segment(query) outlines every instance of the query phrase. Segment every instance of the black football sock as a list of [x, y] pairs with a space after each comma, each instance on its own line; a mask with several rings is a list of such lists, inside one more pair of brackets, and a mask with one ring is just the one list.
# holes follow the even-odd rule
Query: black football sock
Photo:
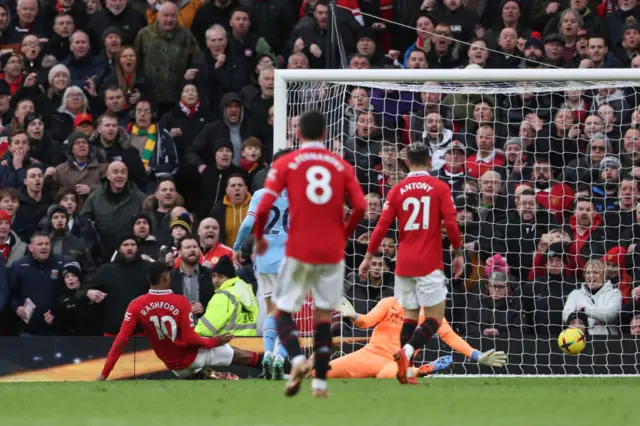
[[416, 352], [423, 348], [437, 331], [440, 326], [440, 321], [432, 317], [430, 317], [425, 319], [423, 323], [420, 326], [416, 328], [410, 339], [408, 343], [413, 347]]
[[417, 326], [417, 321], [412, 319], [405, 318], [402, 325], [400, 337], [400, 341], [401, 347], [408, 343]]
[[322, 380], [326, 380], [332, 349], [331, 325], [330, 322], [317, 322], [315, 326], [315, 337], [314, 341], [315, 359], [315, 366], [316, 378]]
[[278, 335], [282, 344], [283, 344], [286, 349], [291, 360], [302, 354], [302, 352], [298, 338], [298, 331], [291, 314], [283, 311], [279, 311], [276, 315], [276, 322]]

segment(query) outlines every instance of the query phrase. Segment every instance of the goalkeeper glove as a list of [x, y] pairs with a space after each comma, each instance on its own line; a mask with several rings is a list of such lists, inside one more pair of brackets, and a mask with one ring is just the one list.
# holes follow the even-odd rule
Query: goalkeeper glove
[[485, 352], [484, 353], [476, 350], [473, 351], [471, 355], [471, 359], [479, 363], [479, 364], [491, 367], [502, 367], [506, 364], [507, 356], [503, 351], [495, 351], [495, 349], [492, 349]]

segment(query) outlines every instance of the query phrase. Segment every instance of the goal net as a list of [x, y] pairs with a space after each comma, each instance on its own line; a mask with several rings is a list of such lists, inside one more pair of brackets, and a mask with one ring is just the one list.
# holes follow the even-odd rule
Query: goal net
[[[446, 318], [454, 331], [482, 352], [492, 348], [508, 352], [508, 367], [498, 370], [482, 368], [451, 349], [452, 336], [435, 337], [418, 358], [418, 363], [430, 362], [442, 355], [452, 355], [455, 363], [454, 374], [640, 374], [640, 289], [633, 289], [640, 276], [640, 210], [637, 206], [640, 174], [640, 100], [637, 94], [640, 78], [636, 70], [382, 70], [276, 71], [274, 149], [298, 146], [295, 134], [299, 115], [312, 108], [325, 112], [329, 126], [327, 145], [353, 165], [367, 198], [368, 212], [346, 248], [345, 294], [359, 314], [369, 313], [381, 299], [393, 296], [394, 262], [397, 251], [397, 232], [392, 229], [384, 240], [366, 281], [356, 275], [388, 191], [409, 173], [404, 160], [407, 145], [420, 141], [430, 146], [432, 174], [451, 186], [464, 245], [466, 267], [462, 279], [449, 279]], [[347, 320], [338, 321], [333, 332], [342, 339], [337, 354], [347, 353], [366, 345], [373, 329], [360, 330]], [[566, 327], [584, 328], [589, 343], [579, 356], [564, 355], [558, 344], [558, 334]], [[297, 319], [309, 336], [312, 331], [312, 310], [307, 307]], [[444, 273], [451, 278], [449, 244], [443, 231]]]

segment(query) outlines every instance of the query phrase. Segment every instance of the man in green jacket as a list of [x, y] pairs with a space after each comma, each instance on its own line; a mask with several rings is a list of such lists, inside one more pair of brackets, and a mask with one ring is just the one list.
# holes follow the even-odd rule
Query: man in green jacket
[[204, 315], [200, 319], [195, 329], [200, 336], [214, 336], [220, 334], [229, 333], [235, 336], [250, 337], [256, 336], [259, 305], [251, 286], [237, 277], [232, 260], [227, 256], [222, 256], [212, 270], [212, 282], [216, 292], [209, 302]]

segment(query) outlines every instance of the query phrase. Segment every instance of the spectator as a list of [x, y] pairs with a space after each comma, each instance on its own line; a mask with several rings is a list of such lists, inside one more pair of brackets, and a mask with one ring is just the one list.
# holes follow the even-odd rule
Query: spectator
[[535, 334], [543, 337], [556, 335], [562, 330], [563, 324], [562, 314], [565, 301], [571, 292], [577, 288], [575, 278], [567, 271], [568, 261], [566, 246], [560, 242], [556, 242], [549, 245], [546, 255], [546, 273], [542, 276], [536, 277], [534, 281], [530, 283], [524, 282], [522, 286], [522, 306], [530, 326], [534, 328]]
[[619, 202], [618, 197], [618, 192], [620, 180], [620, 175], [619, 171], [621, 167], [620, 161], [615, 156], [606, 156], [601, 161], [599, 167], [600, 172], [597, 181], [591, 185], [592, 199], [598, 213], [602, 213], [616, 208]]
[[200, 319], [195, 330], [198, 334], [205, 336], [213, 336], [223, 333], [230, 333], [236, 336], [256, 336], [258, 311], [259, 307], [257, 300], [250, 285], [246, 283], [237, 277], [231, 258], [224, 255], [212, 270], [212, 282], [215, 292], [207, 305], [205, 313]]
[[607, 38], [609, 42], [609, 46], [613, 49], [618, 42], [623, 38], [623, 28], [630, 20], [633, 22], [640, 22], [640, 8], [637, 3], [637, 0], [617, 0], [617, 10], [610, 14], [605, 19], [605, 24], [608, 32], [607, 34]]
[[604, 253], [605, 248], [601, 243], [604, 241], [605, 235], [602, 225], [602, 217], [596, 213], [595, 207], [592, 201], [588, 198], [580, 197], [576, 199], [574, 214], [571, 218], [566, 230], [573, 241], [569, 249], [569, 253], [575, 260], [575, 264], [581, 268], [585, 265], [586, 261], [592, 257], [600, 258]]
[[15, 262], [10, 271], [11, 310], [17, 315], [14, 317], [15, 329], [20, 336], [43, 335], [49, 335], [54, 331], [50, 329], [49, 313], [54, 307], [63, 285], [61, 273], [64, 263], [61, 258], [52, 253], [50, 240], [48, 234], [36, 233], [30, 238], [29, 253]]
[[91, 15], [88, 25], [96, 34], [101, 34], [105, 39], [105, 31], [111, 27], [117, 28], [121, 35], [122, 45], [133, 45], [137, 34], [148, 24], [144, 14], [134, 9], [130, 3], [126, 0], [105, 0], [106, 9], [103, 9]]
[[453, 38], [466, 42], [478, 36], [477, 29], [479, 26], [479, 22], [477, 14], [474, 11], [467, 9], [462, 0], [443, 0], [444, 6], [438, 16], [437, 15], [438, 22], [443, 22], [449, 24], [451, 27]]
[[130, 224], [130, 219], [141, 211], [145, 195], [141, 192], [129, 181], [128, 170], [126, 164], [120, 161], [115, 161], [109, 164], [106, 174], [106, 179], [101, 188], [92, 192], [81, 210], [80, 215], [87, 217], [93, 221], [103, 245], [105, 259], [109, 257], [118, 247], [117, 234], [125, 231]]
[[[161, 247], [160, 243], [158, 242], [153, 234], [155, 223], [152, 216], [143, 211], [133, 218], [133, 234], [136, 238], [136, 242], [140, 255], [143, 259], [151, 262], [155, 261], [158, 257]], [[117, 253], [113, 253], [115, 258]]]
[[76, 116], [87, 113], [89, 105], [89, 100], [80, 87], [76, 86], [69, 86], [64, 92], [60, 106], [53, 114], [51, 118], [51, 135], [55, 140], [60, 141], [66, 140], [73, 130], [74, 122]]
[[62, 62], [69, 69], [71, 77], [70, 84], [73, 86], [84, 87], [88, 87], [89, 93], [94, 92], [97, 87], [100, 87], [105, 76], [106, 64], [101, 56], [92, 56], [90, 39], [86, 32], [77, 29], [70, 37], [70, 49], [71, 53], [68, 58]]
[[452, 195], [454, 198], [462, 194], [463, 184], [467, 177], [465, 170], [465, 161], [466, 147], [461, 142], [454, 140], [446, 146], [444, 154], [444, 165], [439, 169], [431, 171], [431, 175], [440, 179], [446, 182], [450, 185], [452, 191]]
[[[206, 32], [213, 24], [220, 24], [228, 30], [230, 27], [230, 20], [232, 12], [237, 7], [238, 2], [234, 0], [213, 0], [203, 5], [196, 13], [191, 27], [191, 31], [194, 37], [200, 44], [200, 49], [204, 51], [206, 47]], [[268, 25], [275, 25], [271, 21]], [[269, 6], [274, 7], [271, 3]]]
[[[67, 226], [71, 234], [82, 239], [89, 249], [90, 258], [86, 258], [77, 259], [81, 264], [86, 274], [90, 274], [95, 271], [95, 266], [102, 263], [102, 247], [100, 239], [91, 220], [79, 215], [79, 203], [82, 201], [75, 189], [62, 189], [56, 194], [55, 203], [63, 206], [66, 210], [68, 219]], [[91, 260], [91, 264], [86, 263]]]
[[600, 260], [591, 260], [585, 264], [584, 272], [585, 282], [577, 289], [570, 293], [563, 310], [563, 320], [565, 324], [570, 315], [575, 312], [582, 312], [587, 315], [588, 319], [587, 327], [591, 335], [619, 335], [617, 326], [621, 305], [621, 292], [609, 281], [605, 281], [605, 266]]
[[41, 167], [35, 164], [32, 164], [26, 167], [24, 180], [24, 184], [20, 191], [20, 205], [16, 213], [15, 219], [13, 223], [13, 228], [23, 241], [29, 240], [37, 225], [41, 218], [45, 216], [47, 209], [53, 200], [53, 196], [51, 188], [44, 188], [44, 176]]
[[538, 209], [535, 195], [532, 190], [524, 190], [519, 196], [516, 205], [516, 211], [508, 213], [507, 218], [498, 223], [495, 236], [496, 240], [493, 246], [495, 252], [503, 253], [508, 263], [515, 266], [510, 269], [513, 276], [517, 281], [528, 276], [530, 269], [533, 265], [533, 255], [538, 241], [542, 235], [549, 232], [555, 225], [555, 219], [546, 211]]
[[103, 333], [107, 336], [117, 335], [127, 307], [131, 301], [147, 292], [148, 288], [147, 279], [151, 263], [141, 258], [137, 249], [136, 238], [131, 234], [126, 232], [115, 238], [111, 237], [111, 241], [115, 241], [115, 245], [119, 250], [114, 261], [104, 264], [98, 271], [95, 277], [80, 290], [78, 295], [79, 299], [85, 296], [95, 303], [104, 303], [104, 314], [102, 326]]
[[123, 92], [129, 108], [133, 107], [142, 98], [151, 99], [155, 104], [155, 98], [154, 85], [150, 77], [146, 75], [142, 69], [135, 50], [131, 47], [126, 46], [122, 48], [117, 56], [110, 76], [105, 79], [102, 87], [108, 87], [118, 86]]
[[91, 136], [90, 141], [91, 145], [95, 147], [97, 154], [98, 162], [105, 162], [121, 161], [126, 165], [128, 178], [140, 188], [145, 190], [146, 186], [146, 171], [138, 150], [131, 145], [131, 139], [124, 129], [118, 127], [117, 117], [112, 114], [106, 113], [99, 118], [97, 131]]
[[131, 136], [131, 146], [137, 150], [141, 159], [147, 175], [150, 182], [149, 189], [155, 189], [157, 179], [173, 177], [177, 171], [178, 167], [178, 155], [175, 143], [168, 129], [158, 127], [157, 122], [157, 114], [154, 110], [151, 102], [145, 99], [141, 99], [135, 106], [135, 116], [134, 120], [127, 128]]
[[[180, 3], [180, 9], [177, 17], [179, 26], [186, 29], [191, 28], [197, 12], [203, 5], [208, 3], [204, 3], [200, 0], [188, 0]], [[146, 15], [148, 24], [151, 25], [157, 20], [157, 14], [160, 7], [164, 0], [155, 1], [157, 0], [153, 0], [147, 3], [148, 7], [146, 11]]]
[[45, 128], [44, 118], [41, 114], [35, 113], [30, 113], [25, 117], [24, 122], [25, 130], [29, 140], [30, 150], [30, 156], [41, 163], [46, 167], [55, 167], [64, 162], [65, 156], [62, 146], [58, 141], [52, 139]]
[[119, 126], [124, 127], [128, 125], [131, 118], [130, 111], [125, 107], [127, 106], [124, 91], [119, 87], [115, 85], [107, 86], [104, 92], [104, 107], [106, 107], [106, 112], [113, 114], [117, 117]]
[[223, 256], [232, 256], [233, 252], [230, 246], [227, 246], [220, 242], [220, 233], [221, 235], [220, 225], [216, 219], [208, 217], [201, 221], [198, 228], [198, 235], [202, 252], [204, 255], [202, 260], [213, 267]]
[[196, 238], [188, 234], [178, 242], [178, 254], [181, 261], [179, 267], [171, 271], [171, 287], [174, 293], [183, 295], [188, 298], [191, 303], [192, 308], [192, 312], [196, 318], [200, 318], [205, 312], [205, 308], [215, 293], [212, 284], [212, 270], [204, 266], [200, 265], [200, 258], [202, 254]]
[[0, 190], [0, 210], [5, 210], [10, 216], [12, 223], [15, 218], [15, 216], [20, 204], [20, 193], [17, 189], [11, 188], [4, 188]]
[[171, 2], [165, 2], [161, 5], [158, 15], [158, 20], [153, 24], [143, 29], [138, 33], [135, 43], [136, 55], [145, 73], [154, 83], [158, 111], [161, 115], [169, 111], [179, 99], [182, 81], [188, 70], [194, 69], [193, 65], [200, 60], [201, 53], [193, 36], [188, 30], [177, 26], [177, 6]]
[[[226, 184], [230, 176], [238, 173], [244, 176], [244, 171], [238, 166], [232, 164], [233, 150], [233, 146], [231, 142], [223, 140], [218, 140], [214, 146], [214, 150], [215, 162], [213, 166], [208, 166], [204, 164], [199, 166], [202, 181], [208, 184], [202, 186], [202, 192], [196, 216], [200, 219], [206, 217], [214, 205], [223, 199], [224, 193], [222, 189]], [[206, 127], [203, 131], [205, 133]]]
[[154, 194], [150, 195], [144, 200], [143, 209], [146, 212], [152, 217], [157, 227], [158, 232], [164, 232], [169, 233], [169, 228], [171, 220], [169, 212], [175, 207], [184, 205], [184, 199], [176, 190], [176, 184], [170, 179], [161, 179]]
[[42, 166], [38, 161], [31, 158], [30, 151], [30, 147], [26, 133], [23, 131], [17, 131], [10, 137], [8, 151], [4, 156], [6, 163], [0, 165], [0, 187], [5, 188], [14, 188], [18, 189], [22, 186], [26, 173], [26, 168], [32, 165], [42, 168]]
[[[0, 210], [0, 252], [3, 258], [1, 263], [7, 267], [5, 268], [10, 268], [14, 262], [26, 255], [27, 245], [20, 239], [15, 232], [11, 230], [12, 219], [9, 213], [4, 210]], [[0, 285], [2, 282], [3, 277], [6, 277], [6, 272], [0, 271]], [[4, 190], [0, 190], [5, 192], [4, 194], [0, 194], [3, 198], [10, 197], [9, 193]], [[2, 304], [0, 304], [0, 311], [2, 307]]]
[[57, 14], [56, 13], [53, 23], [53, 33], [43, 47], [43, 51], [54, 56], [58, 62], [60, 62], [66, 59], [70, 50], [70, 38], [76, 28], [73, 16], [67, 12], [62, 12]]
[[159, 259], [163, 259], [168, 266], [174, 269], [178, 268], [181, 260], [178, 256], [178, 248], [181, 239], [191, 234], [192, 228], [192, 220], [187, 212], [180, 212], [184, 209], [180, 207], [172, 209], [170, 227], [170, 237], [169, 242], [161, 247], [158, 257]]
[[492, 338], [520, 338], [522, 334], [522, 322], [520, 304], [516, 297], [512, 296], [513, 290], [508, 267], [501, 255], [495, 255], [488, 264], [486, 271], [487, 278], [482, 285], [482, 294], [473, 295], [469, 307], [467, 317], [467, 331], [470, 336], [482, 336]]
[[208, 216], [215, 218], [220, 226], [220, 239], [227, 247], [232, 247], [236, 240], [239, 229], [248, 211], [251, 196], [248, 192], [247, 184], [243, 175], [232, 175], [227, 179], [226, 190], [226, 195], [222, 201], [213, 206]]

